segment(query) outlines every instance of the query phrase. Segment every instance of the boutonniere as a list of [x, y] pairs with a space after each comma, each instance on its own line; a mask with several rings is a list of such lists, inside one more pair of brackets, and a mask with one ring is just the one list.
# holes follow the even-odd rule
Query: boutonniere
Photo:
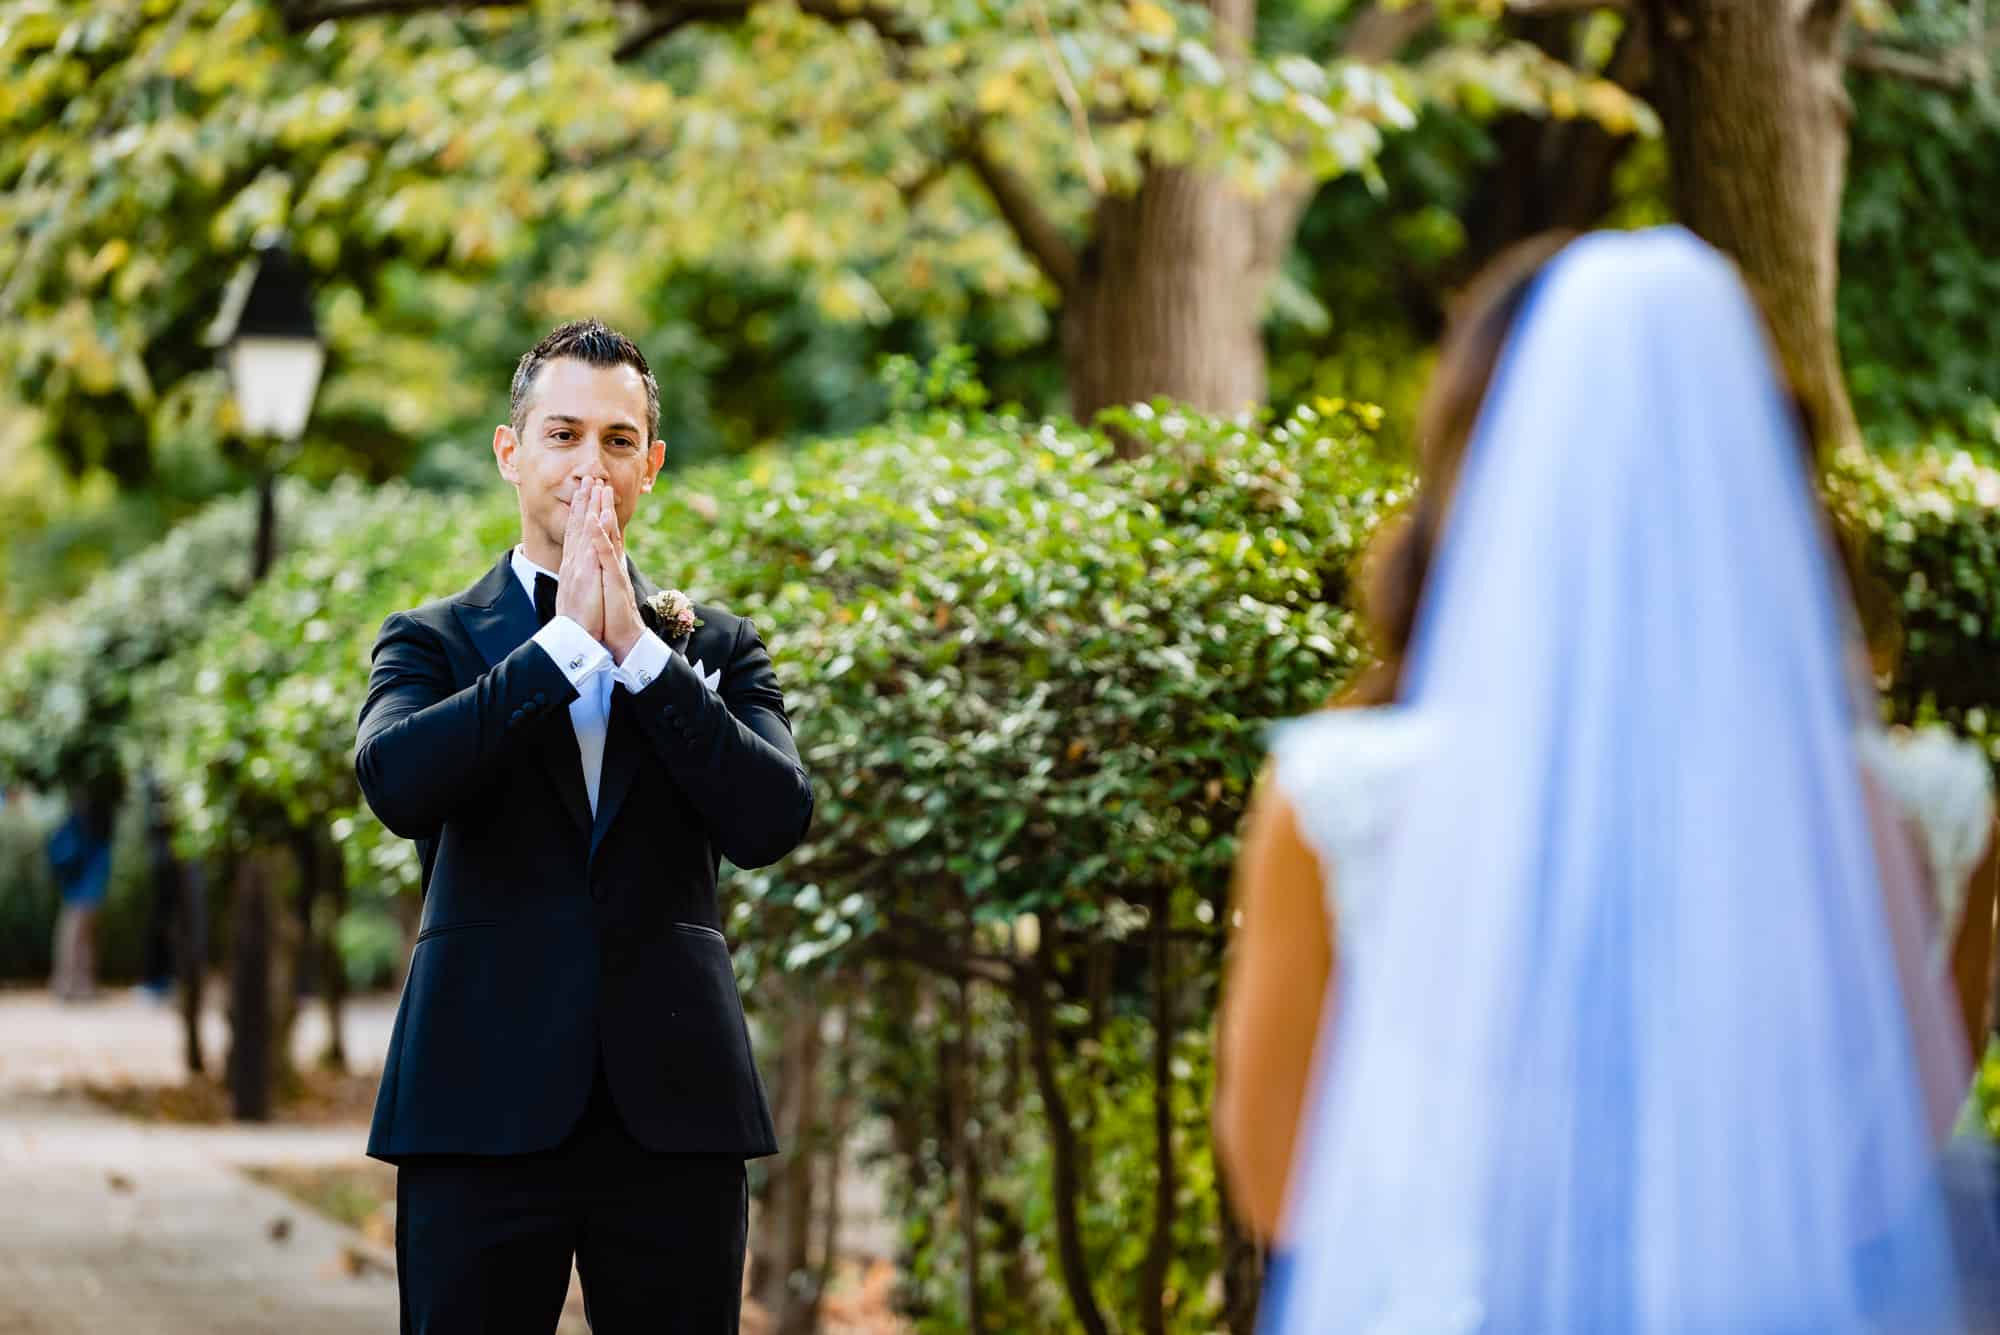
[[652, 612], [658, 623], [657, 633], [670, 640], [684, 637], [705, 623], [695, 615], [692, 601], [686, 594], [675, 588], [654, 593], [643, 605]]

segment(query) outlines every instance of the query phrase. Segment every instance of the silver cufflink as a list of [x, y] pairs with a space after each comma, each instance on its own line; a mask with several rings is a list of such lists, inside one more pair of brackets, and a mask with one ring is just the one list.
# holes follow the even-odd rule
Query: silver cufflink
[[579, 668], [583, 660], [581, 654], [572, 658], [568, 666], [572, 670]]

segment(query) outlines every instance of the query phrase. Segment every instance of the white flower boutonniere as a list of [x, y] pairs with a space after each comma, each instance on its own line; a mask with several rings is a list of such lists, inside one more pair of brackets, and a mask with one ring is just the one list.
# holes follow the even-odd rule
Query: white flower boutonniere
[[658, 632], [671, 641], [688, 635], [705, 623], [695, 615], [692, 601], [686, 594], [675, 588], [654, 593], [644, 604], [654, 615], [658, 622]]

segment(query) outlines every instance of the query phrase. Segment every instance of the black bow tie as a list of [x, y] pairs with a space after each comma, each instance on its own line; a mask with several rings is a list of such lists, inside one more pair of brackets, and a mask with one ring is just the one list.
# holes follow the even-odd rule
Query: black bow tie
[[555, 615], [558, 581], [544, 573], [536, 572], [534, 584], [534, 600], [539, 625], [546, 626]]

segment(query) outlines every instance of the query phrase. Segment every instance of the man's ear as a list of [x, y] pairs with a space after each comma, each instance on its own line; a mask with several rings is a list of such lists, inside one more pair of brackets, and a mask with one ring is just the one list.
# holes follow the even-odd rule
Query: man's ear
[[518, 435], [510, 425], [502, 424], [496, 427], [493, 443], [493, 450], [500, 474], [507, 481], [516, 485], [520, 482], [518, 457], [520, 446]]
[[642, 491], [650, 492], [663, 465], [666, 452], [666, 443], [662, 440], [654, 440], [649, 449], [647, 473], [642, 485]]

